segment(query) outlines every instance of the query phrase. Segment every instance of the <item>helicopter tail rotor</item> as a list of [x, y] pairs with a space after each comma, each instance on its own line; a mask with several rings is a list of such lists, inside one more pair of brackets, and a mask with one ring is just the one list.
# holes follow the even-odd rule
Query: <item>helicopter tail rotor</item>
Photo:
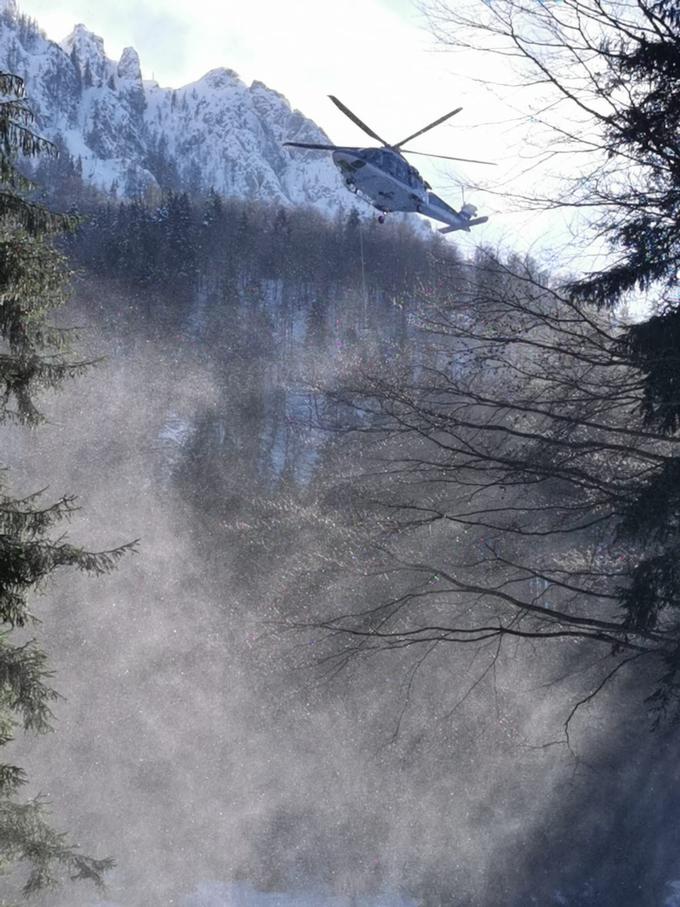
[[437, 231], [441, 234], [448, 234], [457, 231], [463, 230], [469, 233], [469, 228], [487, 222], [489, 217], [483, 216], [481, 217], [466, 219], [465, 225], [453, 225], [441, 228]]

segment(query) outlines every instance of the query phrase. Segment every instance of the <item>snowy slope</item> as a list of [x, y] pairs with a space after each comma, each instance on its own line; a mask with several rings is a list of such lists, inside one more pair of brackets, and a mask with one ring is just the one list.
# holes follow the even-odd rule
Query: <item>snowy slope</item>
[[80, 23], [60, 45], [46, 38], [37, 25], [21, 15], [14, 0], [0, 0], [0, 67], [23, 76], [40, 131], [53, 140], [62, 141], [71, 156], [82, 165], [83, 178], [91, 184], [122, 197], [134, 197], [154, 187], [194, 190], [214, 189], [223, 195], [276, 201], [284, 205], [310, 204], [327, 214], [351, 207], [352, 202], [328, 154], [281, 148], [284, 140], [328, 143], [328, 136], [311, 121], [292, 109], [286, 98], [257, 81], [248, 87], [231, 69], [215, 69], [193, 83], [175, 90], [142, 80], [138, 55], [133, 48], [126, 48], [117, 63], [106, 56], [103, 40]]

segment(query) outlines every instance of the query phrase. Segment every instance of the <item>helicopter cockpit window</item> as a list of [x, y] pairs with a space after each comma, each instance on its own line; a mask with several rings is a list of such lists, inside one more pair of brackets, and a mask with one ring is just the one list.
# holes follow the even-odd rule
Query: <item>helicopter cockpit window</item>
[[395, 175], [403, 182], [409, 183], [409, 169], [407, 164], [401, 159], [395, 159], [396, 166], [396, 170]]
[[363, 152], [364, 158], [370, 163], [376, 166], [380, 167], [384, 166], [383, 158], [385, 157], [384, 153], [379, 149], [369, 149]]

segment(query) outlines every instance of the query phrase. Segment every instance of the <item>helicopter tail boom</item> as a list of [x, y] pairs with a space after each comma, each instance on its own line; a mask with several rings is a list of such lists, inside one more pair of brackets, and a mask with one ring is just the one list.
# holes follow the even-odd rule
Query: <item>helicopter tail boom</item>
[[489, 218], [486, 216], [469, 219], [463, 224], [447, 226], [443, 228], [439, 228], [439, 232], [442, 234], [446, 234], [460, 230], [463, 230], [469, 232], [470, 227], [487, 222]]

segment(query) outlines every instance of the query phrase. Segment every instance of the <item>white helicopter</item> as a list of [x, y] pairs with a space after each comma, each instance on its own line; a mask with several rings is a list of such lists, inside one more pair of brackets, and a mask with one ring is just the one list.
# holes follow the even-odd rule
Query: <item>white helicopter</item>
[[332, 102], [359, 127], [371, 137], [382, 143], [382, 148], [366, 148], [295, 142], [285, 142], [284, 146], [333, 151], [333, 161], [342, 174], [347, 188], [365, 197], [380, 213], [378, 220], [384, 222], [386, 214], [393, 211], [419, 213], [447, 224], [438, 232], [447, 233], [462, 230], [468, 232], [472, 226], [487, 222], [487, 217], [476, 217], [477, 208], [466, 202], [458, 212], [432, 191], [431, 187], [404, 157], [404, 153], [482, 164], [492, 164], [492, 162], [441, 155], [430, 155], [401, 148], [405, 144], [460, 112], [460, 107], [448, 113], [394, 145], [389, 144], [362, 121], [336, 97], [329, 95]]

